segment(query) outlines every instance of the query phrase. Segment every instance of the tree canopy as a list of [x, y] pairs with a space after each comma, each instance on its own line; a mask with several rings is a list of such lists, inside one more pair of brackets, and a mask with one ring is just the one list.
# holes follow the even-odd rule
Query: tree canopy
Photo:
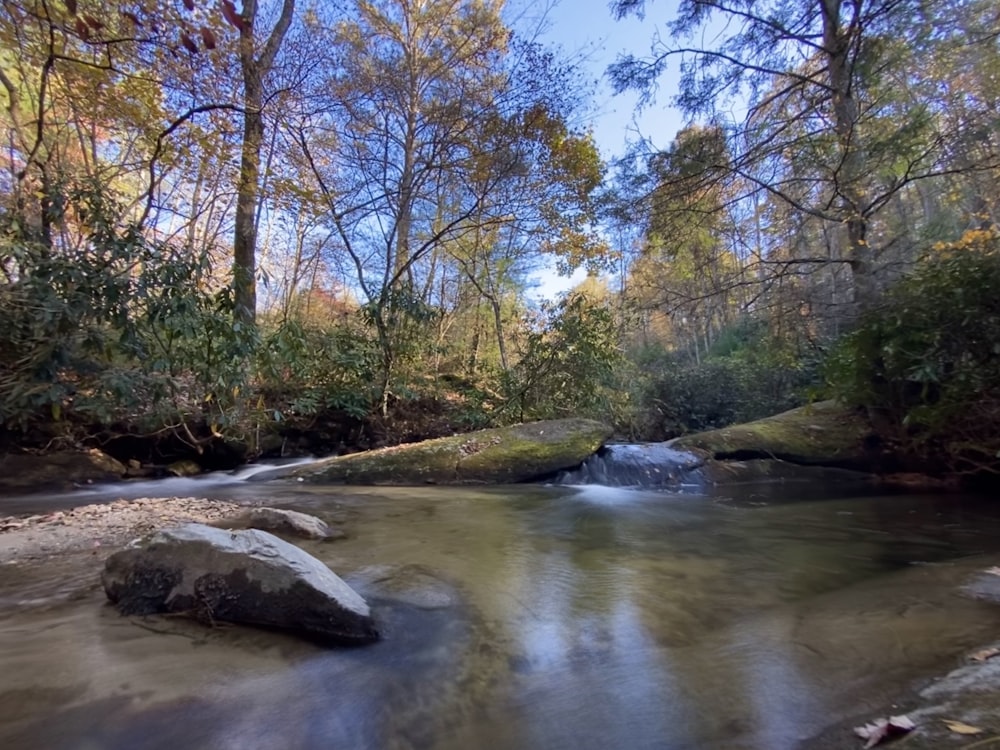
[[[579, 65], [540, 38], [504, 0], [352, 0], [337, 4], [282, 0], [139, 0], [114, 9], [96, 0], [11, 0], [0, 11], [0, 329], [0, 416], [15, 441], [41, 429], [40, 442], [163, 432], [199, 450], [236, 436], [259, 450], [262, 433], [301, 430], [321, 419], [351, 426], [335, 443], [365, 444], [573, 411], [613, 421], [622, 433], [655, 438], [773, 411], [830, 391], [859, 400], [858, 372], [843, 364], [845, 340], [863, 349], [873, 330], [893, 347], [882, 316], [909, 304], [937, 268], [961, 296], [973, 273], [934, 262], [936, 248], [970, 248], [989, 259], [1000, 206], [1000, 11], [988, 0], [681, 0], [645, 56], [624, 56], [607, 70], [615, 89], [640, 91], [642, 107], [656, 107], [659, 81], [675, 81], [684, 127], [641, 142], [608, 165], [587, 124], [592, 92]], [[531, 293], [533, 273], [581, 269], [591, 276], [557, 300], [541, 301]], [[652, 19], [667, 4], [616, 0], [612, 12]], [[953, 324], [923, 311], [912, 319], [926, 329]], [[920, 379], [904, 367], [878, 377]]]

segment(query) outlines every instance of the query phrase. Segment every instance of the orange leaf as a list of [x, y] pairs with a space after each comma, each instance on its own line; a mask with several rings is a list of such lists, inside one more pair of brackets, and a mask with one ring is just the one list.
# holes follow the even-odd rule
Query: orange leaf
[[186, 49], [193, 54], [198, 54], [199, 50], [195, 42], [185, 33], [181, 33], [181, 42]]
[[122, 15], [130, 21], [134, 25], [139, 28], [141, 28], [142, 24], [138, 17], [134, 14], [128, 11], [122, 11]]
[[77, 18], [74, 25], [77, 33], [84, 41], [88, 40], [89, 36], [89, 28], [85, 21], [81, 18]]
[[68, 11], [71, 15], [75, 16], [77, 12], [77, 0], [65, 0], [65, 5]]
[[216, 40], [214, 35], [211, 30], [206, 27], [201, 27], [200, 31], [201, 37], [205, 47], [210, 50], [214, 50], [216, 47]]

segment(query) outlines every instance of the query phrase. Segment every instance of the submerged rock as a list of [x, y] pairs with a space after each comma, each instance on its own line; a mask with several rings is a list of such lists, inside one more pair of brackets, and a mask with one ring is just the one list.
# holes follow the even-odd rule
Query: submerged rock
[[454, 586], [444, 581], [432, 571], [422, 566], [421, 565], [387, 565], [373, 566], [357, 572], [357, 577], [378, 596], [406, 604], [419, 609], [430, 610], [446, 609], [455, 605], [459, 598]]
[[123, 615], [145, 615], [165, 612], [189, 614], [203, 621], [223, 621], [283, 629], [338, 643], [366, 643], [379, 638], [366, 601], [324, 564], [298, 548], [264, 531], [226, 531], [195, 523], [160, 531], [137, 541], [109, 557], [101, 577], [106, 594]]
[[611, 436], [613, 430], [598, 422], [582, 419], [565, 419], [530, 423], [504, 428], [499, 428], [326, 459], [306, 465], [256, 474], [252, 480], [288, 478], [315, 483], [404, 485], [423, 484], [483, 484], [525, 482], [578, 465], [604, 444]]
[[325, 540], [330, 540], [342, 538], [346, 536], [343, 531], [333, 529], [324, 521], [314, 516], [296, 511], [266, 507], [259, 507], [252, 510], [244, 520], [246, 527], [249, 528], [286, 534], [308, 539]]

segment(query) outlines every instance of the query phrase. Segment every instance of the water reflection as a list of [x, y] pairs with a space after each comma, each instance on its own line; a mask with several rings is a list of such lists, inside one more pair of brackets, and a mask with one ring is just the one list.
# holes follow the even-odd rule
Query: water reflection
[[[174, 619], [128, 620], [106, 607], [92, 579], [101, 561], [83, 557], [0, 577], [0, 746], [7, 748], [246, 748], [578, 749], [637, 748], [789, 748], [826, 725], [893, 696], [914, 677], [950, 662], [956, 652], [993, 635], [999, 616], [991, 607], [956, 596], [953, 586], [983, 561], [968, 556], [1000, 553], [1000, 512], [976, 498], [856, 498], [757, 505], [745, 495], [685, 496], [612, 488], [332, 489], [255, 485], [232, 490], [247, 500], [250, 493], [340, 522], [350, 535], [344, 542], [304, 544], [370, 599], [387, 638], [372, 648], [328, 652], [283, 636], [235, 628], [209, 631]], [[60, 587], [65, 595], [47, 600], [38, 593]]]

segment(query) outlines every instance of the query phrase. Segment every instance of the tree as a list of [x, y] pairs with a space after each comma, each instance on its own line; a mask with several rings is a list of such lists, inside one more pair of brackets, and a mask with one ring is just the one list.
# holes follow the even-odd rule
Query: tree
[[[332, 31], [325, 106], [303, 115], [297, 139], [327, 208], [327, 221], [335, 236], [330, 249], [349, 258], [353, 273], [348, 281], [359, 288], [383, 357], [380, 391], [383, 412], [411, 354], [425, 354], [434, 345], [429, 330], [443, 331], [446, 289], [454, 288], [455, 270], [490, 300], [496, 321], [503, 304], [504, 288], [514, 276], [501, 256], [534, 232], [534, 250], [542, 249], [541, 222], [585, 236], [583, 200], [600, 180], [600, 161], [589, 137], [568, 130], [554, 101], [561, 94], [543, 64], [533, 77], [514, 73], [512, 60], [530, 56], [530, 46], [515, 46], [501, 16], [501, 2], [473, 0], [435, 0], [421, 3], [383, 0], [358, 3]], [[567, 241], [559, 251], [568, 253], [574, 245]]]
[[714, 335], [733, 322], [736, 296], [744, 279], [743, 270], [731, 251], [733, 228], [725, 211], [726, 186], [719, 173], [728, 162], [727, 146], [722, 130], [716, 127], [691, 126], [681, 131], [669, 149], [650, 158], [648, 179], [655, 184], [646, 194], [644, 203], [646, 222], [642, 251], [629, 270], [630, 301], [644, 311], [654, 311], [669, 318], [676, 345], [692, 349], [696, 359], [710, 348]]
[[236, 21], [240, 29], [239, 57], [243, 83], [243, 131], [240, 172], [238, 178], [233, 247], [233, 278], [235, 306], [238, 318], [246, 325], [254, 326], [256, 313], [256, 270], [257, 218], [261, 151], [264, 139], [264, 120], [265, 80], [272, 68], [276, 56], [292, 21], [295, 10], [295, 0], [283, 0], [279, 16], [259, 51], [256, 30], [258, 15], [258, 0], [244, 0], [242, 12]]
[[[704, 116], [725, 129], [733, 156], [725, 167], [727, 177], [744, 182], [748, 195], [757, 191], [835, 229], [838, 250], [834, 258], [808, 255], [791, 261], [822, 266], [840, 262], [850, 269], [856, 304], [863, 309], [876, 301], [885, 264], [882, 254], [891, 241], [874, 230], [881, 213], [894, 199], [916, 183], [954, 171], [959, 167], [944, 160], [952, 140], [926, 99], [906, 99], [898, 83], [911, 66], [913, 51], [927, 48], [932, 30], [948, 4], [897, 0], [812, 0], [806, 3], [746, 0], [683, 0], [671, 27], [671, 42], [658, 43], [651, 59], [623, 58], [609, 70], [617, 88], [637, 87], [650, 95], [652, 86], [671, 60], [680, 61], [680, 92], [676, 102], [692, 116]], [[614, 6], [619, 15], [643, 12], [645, 0], [619, 0]], [[689, 45], [686, 41], [711, 25], [713, 46]], [[722, 114], [729, 108], [746, 113], [736, 121], [727, 123]]]

